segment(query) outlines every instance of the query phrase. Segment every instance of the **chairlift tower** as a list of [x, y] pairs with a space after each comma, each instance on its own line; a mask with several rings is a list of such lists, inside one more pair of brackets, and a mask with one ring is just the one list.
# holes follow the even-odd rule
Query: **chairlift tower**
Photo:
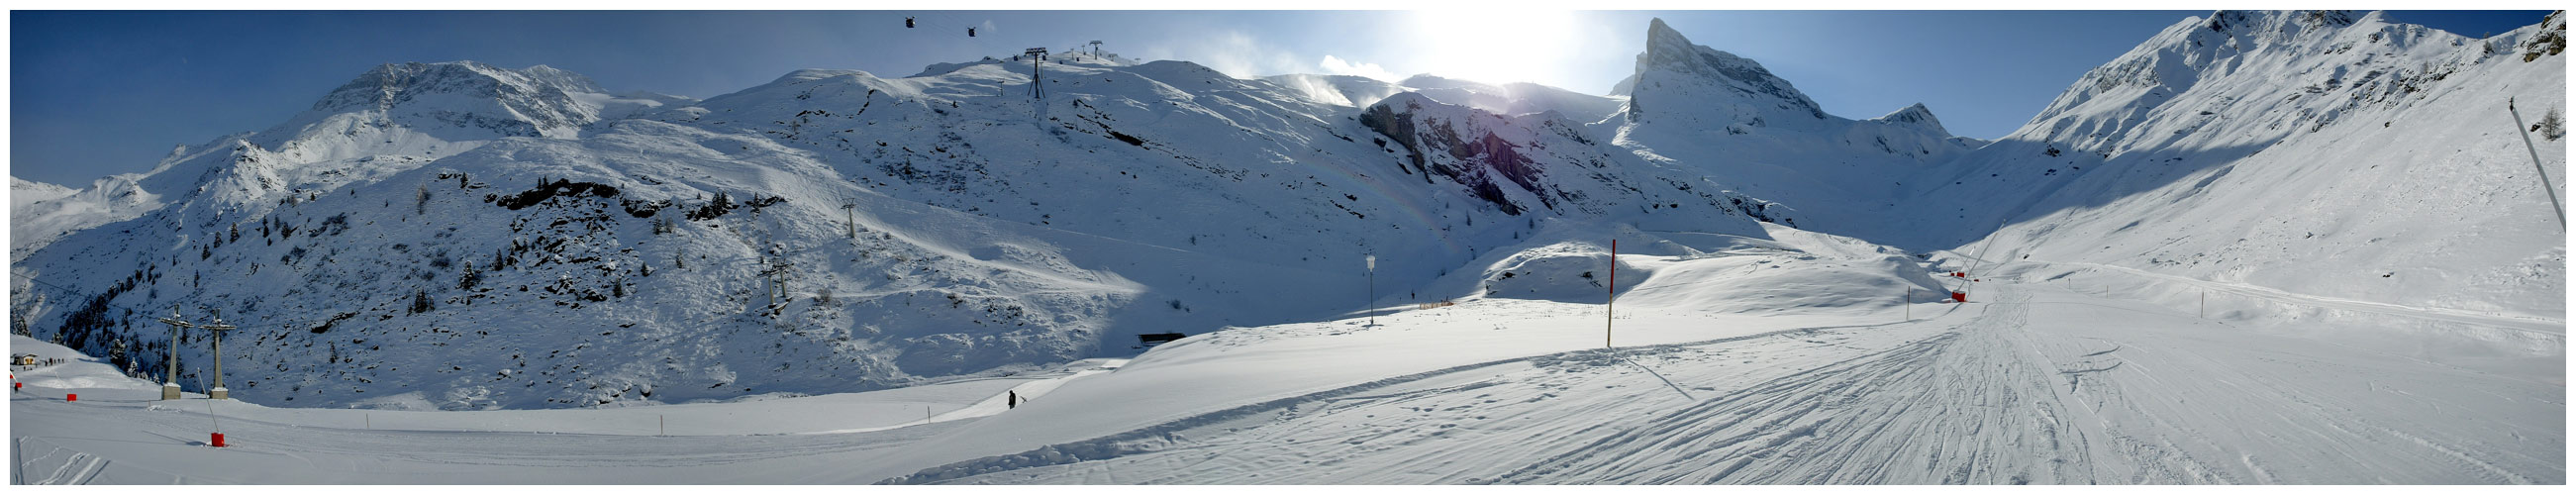
[[222, 381], [221, 364], [222, 360], [220, 343], [222, 332], [238, 328], [222, 321], [217, 313], [211, 324], [201, 324], [190, 322], [180, 319], [178, 305], [174, 304], [172, 316], [157, 319], [172, 326], [172, 335], [165, 352], [168, 356], [168, 367], [165, 371], [166, 380], [163, 386], [162, 400], [175, 400], [180, 398], [180, 389], [176, 382], [176, 374], [178, 369], [177, 354], [181, 328], [200, 328], [213, 332], [212, 341], [214, 360], [213, 370], [214, 378], [214, 387], [208, 390], [210, 399], [228, 399], [228, 392]]
[[198, 327], [211, 331], [212, 337], [214, 387], [209, 390], [209, 398], [216, 400], [228, 400], [228, 390], [223, 382], [221, 341], [224, 332], [238, 328], [224, 323], [220, 316], [220, 310], [212, 310], [212, 324], [202, 325]]
[[174, 303], [172, 315], [157, 320], [171, 325], [171, 336], [165, 348], [165, 354], [169, 357], [165, 371], [166, 378], [162, 388], [162, 400], [175, 400], [180, 398], [180, 389], [177, 384], [176, 373], [178, 369], [177, 360], [177, 351], [182, 327], [189, 326], [189, 323], [179, 319], [178, 305]]
[[1032, 98], [1043, 99], [1044, 95], [1043, 90], [1042, 65], [1048, 50], [1042, 47], [1027, 48], [1023, 54], [1032, 60]]
[[854, 211], [856, 205], [854, 200], [845, 200], [842, 205], [845, 211], [845, 221], [848, 239], [856, 240], [856, 229]]
[[1092, 47], [1091, 54], [1095, 57], [1101, 56], [1100, 47], [1102, 45], [1102, 41], [1098, 40], [1092, 40], [1087, 43]]

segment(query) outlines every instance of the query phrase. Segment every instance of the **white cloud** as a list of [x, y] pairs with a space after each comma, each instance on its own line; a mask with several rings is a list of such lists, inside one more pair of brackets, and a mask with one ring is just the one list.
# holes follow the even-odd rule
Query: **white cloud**
[[1324, 56], [1319, 64], [1326, 73], [1337, 75], [1352, 75], [1365, 77], [1391, 83], [1400, 81], [1403, 77], [1386, 70], [1377, 64], [1350, 62], [1329, 54]]
[[1152, 58], [1191, 61], [1236, 78], [1248, 78], [1310, 71], [1313, 66], [1300, 62], [1298, 57], [1286, 51], [1267, 45], [1249, 34], [1239, 31], [1227, 31], [1184, 43], [1150, 46], [1141, 52]]

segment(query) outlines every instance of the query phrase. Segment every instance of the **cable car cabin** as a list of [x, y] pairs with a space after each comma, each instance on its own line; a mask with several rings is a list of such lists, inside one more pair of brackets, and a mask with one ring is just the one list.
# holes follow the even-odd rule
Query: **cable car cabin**
[[1153, 334], [1139, 334], [1140, 348], [1148, 348], [1184, 338], [1186, 335], [1182, 333], [1155, 333]]

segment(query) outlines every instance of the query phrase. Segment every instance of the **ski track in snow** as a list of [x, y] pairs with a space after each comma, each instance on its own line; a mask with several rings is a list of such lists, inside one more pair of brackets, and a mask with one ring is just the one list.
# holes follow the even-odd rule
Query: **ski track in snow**
[[[1241, 404], [1105, 437], [949, 464], [888, 483], [1202, 483], [1703, 484], [2563, 483], [2563, 389], [2185, 318], [2169, 308], [2066, 291], [2057, 286], [1990, 279], [1984, 299], [1903, 323], [1786, 329], [1687, 343], [1571, 351], [1474, 363]], [[450, 483], [465, 479], [496, 483], [758, 483], [797, 479], [886, 456], [977, 424], [962, 420], [876, 431], [684, 436], [352, 429], [225, 416], [233, 448], [204, 449], [205, 413], [185, 406], [164, 407], [102, 389], [96, 398], [70, 404], [22, 392], [12, 400], [20, 481], [27, 484], [218, 483]], [[31, 426], [75, 424], [105, 414], [130, 429], [39, 432]], [[1381, 316], [1399, 327], [1441, 312]], [[1021, 391], [1043, 398], [1055, 381]]]
[[2420, 307], [2300, 294], [2244, 283], [2215, 282], [2112, 265], [2078, 262], [2047, 262], [2047, 264], [2066, 265], [2100, 269], [2167, 282], [2183, 284], [2241, 296], [2298, 305], [2458, 323], [2564, 337], [2565, 321], [2527, 315], [2514, 315], [2443, 308]]
[[[2317, 386], [2363, 380], [2318, 381], [2323, 377], [2467, 372], [2430, 365], [2284, 354], [2270, 344], [2300, 344], [2173, 316], [2164, 308], [2089, 298], [2047, 286], [1991, 284], [2004, 301], [1905, 324], [1785, 331], [1719, 341], [1602, 351], [1588, 350], [1458, 367], [1262, 404], [1091, 441], [945, 466], [891, 482], [990, 483], [1534, 483], [1727, 484], [2454, 483], [2561, 483], [2563, 479], [2563, 425], [2509, 421], [2474, 404], [2389, 396], [2372, 380], [2362, 392]], [[2439, 427], [2408, 416], [2423, 407], [2467, 416]], [[2563, 394], [2531, 389], [2540, 410], [2563, 411]], [[2105, 315], [2154, 321], [2143, 325], [2090, 325]]]

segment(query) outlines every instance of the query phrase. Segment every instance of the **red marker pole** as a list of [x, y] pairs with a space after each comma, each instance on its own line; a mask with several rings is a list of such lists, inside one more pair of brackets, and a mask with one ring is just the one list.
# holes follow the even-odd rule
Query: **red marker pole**
[[219, 417], [215, 413], [214, 404], [215, 400], [206, 400], [209, 410], [209, 417], [213, 430], [210, 443], [212, 447], [220, 448], [227, 447], [224, 436], [220, 431]]
[[1611, 261], [1608, 278], [1608, 292], [1605, 304], [1605, 349], [1614, 348], [1611, 339], [1612, 322], [1615, 309], [1616, 242], [1614, 238], [1610, 244]]

